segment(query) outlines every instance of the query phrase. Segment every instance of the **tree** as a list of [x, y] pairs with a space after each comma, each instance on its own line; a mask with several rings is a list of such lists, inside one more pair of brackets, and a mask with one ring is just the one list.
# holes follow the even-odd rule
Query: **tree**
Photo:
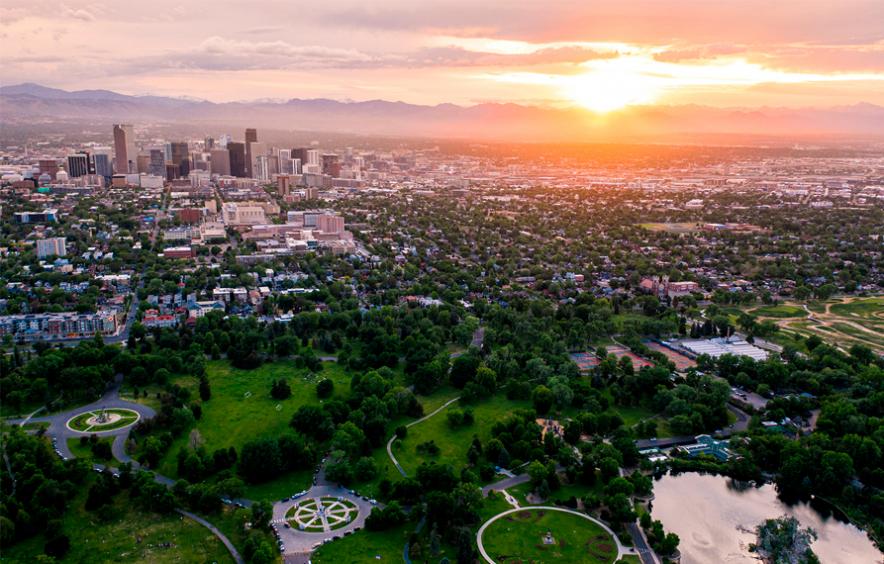
[[273, 511], [272, 506], [268, 501], [263, 500], [253, 503], [250, 509], [250, 519], [253, 528], [268, 530]]
[[324, 378], [317, 384], [316, 388], [317, 398], [323, 399], [331, 397], [334, 391], [334, 382], [328, 378]]
[[547, 414], [555, 401], [555, 397], [552, 391], [544, 385], [538, 385], [532, 392], [532, 401], [535, 409], [539, 415], [543, 415]]
[[280, 450], [276, 440], [269, 438], [250, 441], [244, 444], [240, 455], [239, 472], [247, 482], [256, 483], [263, 482], [278, 476], [283, 466]]
[[271, 395], [274, 399], [281, 400], [285, 400], [291, 396], [291, 389], [289, 384], [285, 379], [273, 380], [271, 391]]

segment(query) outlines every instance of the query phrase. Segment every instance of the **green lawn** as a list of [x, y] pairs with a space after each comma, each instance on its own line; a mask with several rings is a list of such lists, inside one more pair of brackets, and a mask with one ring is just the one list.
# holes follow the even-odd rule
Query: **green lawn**
[[[95, 459], [92, 453], [91, 447], [91, 443], [87, 443], [85, 446], [81, 445], [79, 438], [68, 438], [67, 443], [69, 448], [76, 458], [81, 458], [87, 460], [95, 460], [99, 462], [108, 462], [105, 460]], [[111, 444], [113, 440], [113, 436], [99, 439], [99, 442], [104, 443]]]
[[[292, 362], [278, 362], [265, 364], [253, 370], [240, 370], [232, 367], [225, 361], [212, 361], [207, 364], [207, 371], [212, 393], [211, 400], [202, 403], [202, 416], [195, 426], [208, 452], [221, 448], [235, 447], [238, 452], [247, 441], [263, 437], [275, 437], [289, 430], [289, 422], [293, 413], [302, 405], [320, 403], [315, 394], [315, 385], [322, 378], [331, 378], [335, 384], [335, 397], [344, 398], [349, 392], [350, 377], [337, 363], [324, 363], [322, 373], [311, 377], [308, 370], [295, 368]], [[157, 469], [159, 473], [173, 477], [177, 476], [177, 452], [188, 445], [189, 433], [185, 433], [175, 440]], [[292, 397], [282, 401], [273, 399], [270, 395], [271, 381], [285, 377], [292, 389]], [[197, 382], [192, 378], [180, 378], [178, 384], [194, 388], [194, 397], [198, 397], [196, 390]], [[298, 477], [291, 481], [292, 490], [288, 495], [301, 488], [296, 485], [302, 483]], [[280, 490], [268, 486], [269, 494], [289, 489], [289, 483], [280, 486]]]
[[[564, 512], [537, 509], [529, 509], [498, 519], [485, 530], [482, 540], [486, 551], [498, 564], [522, 562], [556, 562], [602, 564], [609, 564], [615, 561], [617, 553], [615, 540], [598, 525], [586, 519]], [[548, 531], [552, 534], [555, 543], [547, 546], [543, 540]]]
[[[552, 504], [557, 501], [564, 502], [573, 497], [580, 499], [592, 493], [597, 493], [601, 492], [602, 488], [601, 480], [597, 480], [595, 485], [590, 486], [578, 483], [572, 484], [564, 484], [558, 489], [551, 492], [549, 498], [541, 504]], [[517, 499], [521, 506], [533, 505], [527, 501], [527, 496], [531, 491], [531, 484], [528, 482], [506, 489], [510, 494]]]
[[312, 554], [311, 561], [315, 563], [346, 564], [353, 564], [371, 562], [401, 563], [403, 559], [403, 550], [410, 533], [414, 530], [415, 524], [410, 522], [400, 526], [383, 532], [370, 532], [364, 529], [320, 547]]
[[[129, 499], [127, 493], [122, 493], [108, 506], [97, 512], [86, 511], [83, 507], [85, 488], [63, 519], [62, 531], [71, 539], [70, 552], [59, 562], [80, 563], [146, 562], [155, 563], [192, 562], [215, 562], [227, 564], [233, 561], [223, 544], [206, 528], [177, 514], [162, 515], [140, 511]], [[3, 547], [3, 561], [13, 563], [32, 563], [43, 551], [44, 537], [38, 535], [18, 544]]]
[[[503, 419], [514, 410], [520, 408], [530, 408], [530, 403], [526, 401], [512, 401], [502, 397], [494, 397], [471, 406], [462, 406], [456, 402], [429, 419], [409, 428], [407, 437], [403, 440], [398, 440], [393, 443], [393, 451], [399, 462], [410, 476], [414, 476], [420, 463], [434, 461], [450, 464], [455, 468], [456, 473], [467, 464], [466, 454], [471, 444], [473, 435], [477, 435], [484, 444], [491, 438], [490, 433], [493, 424]], [[462, 409], [468, 407], [473, 409], [475, 421], [472, 425], [464, 425], [454, 429], [448, 423], [446, 415], [450, 409]], [[416, 452], [416, 445], [433, 440], [440, 450], [438, 456], [430, 456]]]
[[807, 313], [802, 307], [793, 305], [777, 304], [779, 305], [773, 305], [763, 306], [752, 311], [751, 313], [757, 316], [780, 318], [802, 317], [806, 317]]
[[845, 317], [857, 317], [873, 318], [875, 314], [884, 311], [884, 296], [862, 299], [858, 299], [849, 303], [841, 303], [832, 305], [830, 309], [831, 313]]

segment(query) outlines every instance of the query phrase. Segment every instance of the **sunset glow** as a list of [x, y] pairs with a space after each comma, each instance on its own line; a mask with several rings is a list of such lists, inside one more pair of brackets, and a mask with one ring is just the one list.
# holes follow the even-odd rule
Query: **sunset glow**
[[[338, 0], [311, 7], [308, 13], [285, 3], [274, 4], [272, 22], [259, 12], [251, 13], [226, 4], [180, 3], [162, 0], [154, 4], [125, 6], [104, 1], [34, 2], [8, 0], [1, 9], [5, 50], [0, 79], [6, 83], [53, 80], [53, 86], [71, 89], [104, 88], [135, 95], [147, 94], [196, 97], [218, 102], [256, 99], [323, 98], [354, 101], [379, 99], [427, 105], [450, 103], [466, 106], [487, 102], [558, 107], [579, 107], [598, 113], [639, 105], [698, 105], [718, 107], [827, 107], [860, 103], [884, 104], [884, 4], [871, 0], [850, 0], [840, 6], [821, 0], [802, 1], [801, 8], [752, 0], [713, 3], [684, 0], [665, 2], [593, 2], [582, 5], [564, 1], [509, 3], [491, 1], [478, 6], [464, 0], [433, 1], [419, 8], [403, 0], [389, 0], [374, 6]], [[147, 25], [151, 40], [131, 42]]]

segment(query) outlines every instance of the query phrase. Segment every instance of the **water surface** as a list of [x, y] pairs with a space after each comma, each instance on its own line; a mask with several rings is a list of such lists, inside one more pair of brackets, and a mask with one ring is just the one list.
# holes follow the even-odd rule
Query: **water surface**
[[748, 550], [750, 544], [755, 542], [754, 528], [766, 519], [787, 515], [796, 517], [803, 527], [811, 527], [818, 533], [818, 540], [813, 543], [812, 548], [823, 564], [871, 564], [884, 563], [884, 557], [863, 531], [822, 508], [818, 509], [805, 502], [799, 502], [789, 505], [778, 498], [775, 487], [771, 484], [756, 487], [738, 483], [726, 477], [693, 473], [685, 473], [678, 475], [666, 475], [654, 483], [654, 498], [651, 515], [662, 522], [666, 530], [679, 535], [683, 564], [737, 564], [758, 562], [757, 557]]

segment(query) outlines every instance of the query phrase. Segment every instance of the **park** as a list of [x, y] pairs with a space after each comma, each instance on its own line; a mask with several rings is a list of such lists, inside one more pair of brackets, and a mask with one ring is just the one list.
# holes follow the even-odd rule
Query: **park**
[[499, 514], [482, 525], [477, 534], [478, 549], [486, 561], [499, 564], [530, 562], [552, 562], [598, 564], [609, 564], [617, 561], [623, 553], [623, 548], [616, 536], [605, 524], [583, 513], [558, 507], [540, 507], [516, 508]]

